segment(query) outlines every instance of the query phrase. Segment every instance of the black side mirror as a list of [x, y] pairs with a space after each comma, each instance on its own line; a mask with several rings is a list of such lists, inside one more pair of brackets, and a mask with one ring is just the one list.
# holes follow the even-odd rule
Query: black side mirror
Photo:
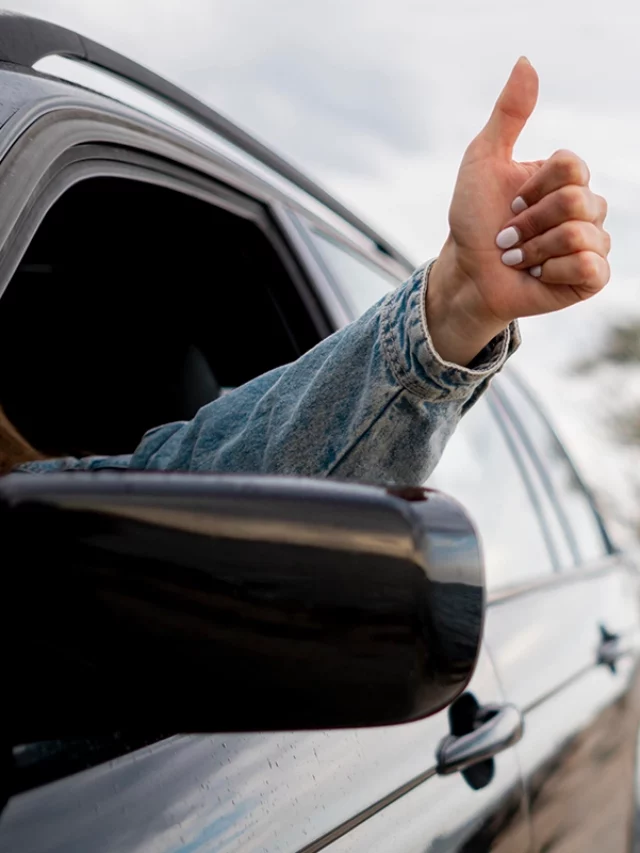
[[4, 553], [2, 609], [5, 731], [14, 743], [113, 731], [202, 732], [304, 729], [390, 724], [418, 719], [443, 708], [462, 692], [472, 673], [481, 641], [484, 607], [483, 572], [477, 536], [462, 508], [448, 497], [423, 489], [395, 490], [305, 479], [148, 473], [78, 473], [42, 475], [15, 474], [0, 480], [0, 534]]

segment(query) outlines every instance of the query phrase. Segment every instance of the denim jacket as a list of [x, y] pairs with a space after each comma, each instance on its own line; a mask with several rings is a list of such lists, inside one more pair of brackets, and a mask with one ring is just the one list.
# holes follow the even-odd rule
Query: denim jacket
[[444, 361], [435, 352], [425, 322], [425, 298], [430, 264], [426, 264], [357, 320], [326, 339], [291, 364], [275, 368], [203, 407], [191, 421], [168, 424], [149, 430], [131, 456], [67, 458], [28, 463], [15, 470], [32, 473], [73, 470], [124, 469], [296, 475], [360, 480], [365, 482], [416, 485], [423, 483], [435, 466], [460, 418], [485, 390], [489, 381], [519, 344], [520, 338], [516, 322], [491, 342], [467, 369]]

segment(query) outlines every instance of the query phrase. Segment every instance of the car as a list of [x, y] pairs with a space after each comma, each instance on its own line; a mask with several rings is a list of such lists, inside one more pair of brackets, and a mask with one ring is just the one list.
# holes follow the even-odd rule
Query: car
[[[16, 476], [0, 480], [0, 523], [3, 533], [4, 745], [0, 847], [1, 853], [240, 853], [405, 853], [459, 851], [620, 853], [636, 849], [640, 761], [640, 607], [638, 562], [614, 544], [594, 501], [544, 410], [514, 370], [507, 366], [463, 419], [424, 489], [394, 492], [374, 487], [135, 474]], [[360, 314], [410, 274], [415, 264], [359, 217], [274, 152], [201, 102], [127, 59], [69, 30], [14, 14], [0, 16], [0, 405], [33, 445], [55, 455], [130, 452], [145, 429], [193, 416], [203, 404], [275, 366], [291, 361]], [[184, 601], [204, 596], [186, 559], [215, 521], [217, 531], [242, 531], [225, 568], [271, 572], [270, 584], [250, 581], [256, 608], [277, 607], [269, 630], [259, 625], [249, 650], [234, 645], [233, 665], [262, 655], [246, 681], [231, 690], [232, 668], [219, 648], [208, 658], [209, 635], [172, 617]], [[303, 629], [275, 648], [273, 619], [291, 631], [301, 591], [275, 607], [274, 592], [302, 583], [293, 549], [302, 545], [320, 580], [304, 587], [321, 632], [342, 638], [333, 650], [320, 641], [312, 657]], [[427, 641], [414, 581], [440, 560], [442, 574], [429, 578], [428, 604], [439, 582], [449, 596], [446, 566], [467, 566], [469, 600], [448, 598], [440, 630], [431, 612]], [[402, 651], [426, 642], [431, 658], [409, 698], [398, 698], [415, 673]], [[473, 576], [478, 535], [485, 555], [481, 606]], [[398, 604], [388, 622], [366, 621], [382, 600]], [[107, 583], [104, 560], [121, 561], [125, 539], [127, 561]], [[380, 554], [409, 553], [406, 575]], [[207, 570], [222, 572], [220, 551], [205, 551]], [[257, 567], [254, 535], [273, 561]], [[406, 530], [427, 529], [423, 552]], [[117, 602], [117, 616], [104, 622], [103, 602]], [[162, 619], [150, 605], [160, 596], [168, 609]], [[396, 661], [382, 680], [376, 660]], [[456, 618], [460, 637], [443, 652]], [[155, 577], [161, 558], [175, 569]], [[334, 689], [342, 661], [344, 695]]]

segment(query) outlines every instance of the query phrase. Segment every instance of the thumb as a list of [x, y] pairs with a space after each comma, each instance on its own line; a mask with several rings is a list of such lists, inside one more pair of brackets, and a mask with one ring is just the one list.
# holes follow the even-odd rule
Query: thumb
[[539, 84], [537, 72], [525, 57], [521, 57], [515, 65], [496, 103], [489, 120], [480, 134], [480, 139], [492, 149], [494, 153], [511, 158], [513, 148], [528, 119], [532, 113], [537, 101]]

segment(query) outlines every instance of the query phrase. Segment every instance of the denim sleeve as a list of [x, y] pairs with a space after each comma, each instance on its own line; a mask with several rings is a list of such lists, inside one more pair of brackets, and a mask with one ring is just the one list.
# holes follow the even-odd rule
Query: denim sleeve
[[254, 473], [349, 478], [372, 483], [422, 484], [433, 469], [461, 417], [487, 387], [489, 381], [519, 344], [519, 332], [515, 322], [484, 349], [468, 369], [443, 361], [435, 352], [426, 326], [425, 299], [430, 264], [426, 264], [353, 323], [330, 336], [294, 362], [266, 373], [203, 407], [191, 421], [160, 426], [147, 432], [131, 456], [52, 460], [24, 465], [19, 470], [34, 472], [81, 469], [120, 468], [231, 473]]

